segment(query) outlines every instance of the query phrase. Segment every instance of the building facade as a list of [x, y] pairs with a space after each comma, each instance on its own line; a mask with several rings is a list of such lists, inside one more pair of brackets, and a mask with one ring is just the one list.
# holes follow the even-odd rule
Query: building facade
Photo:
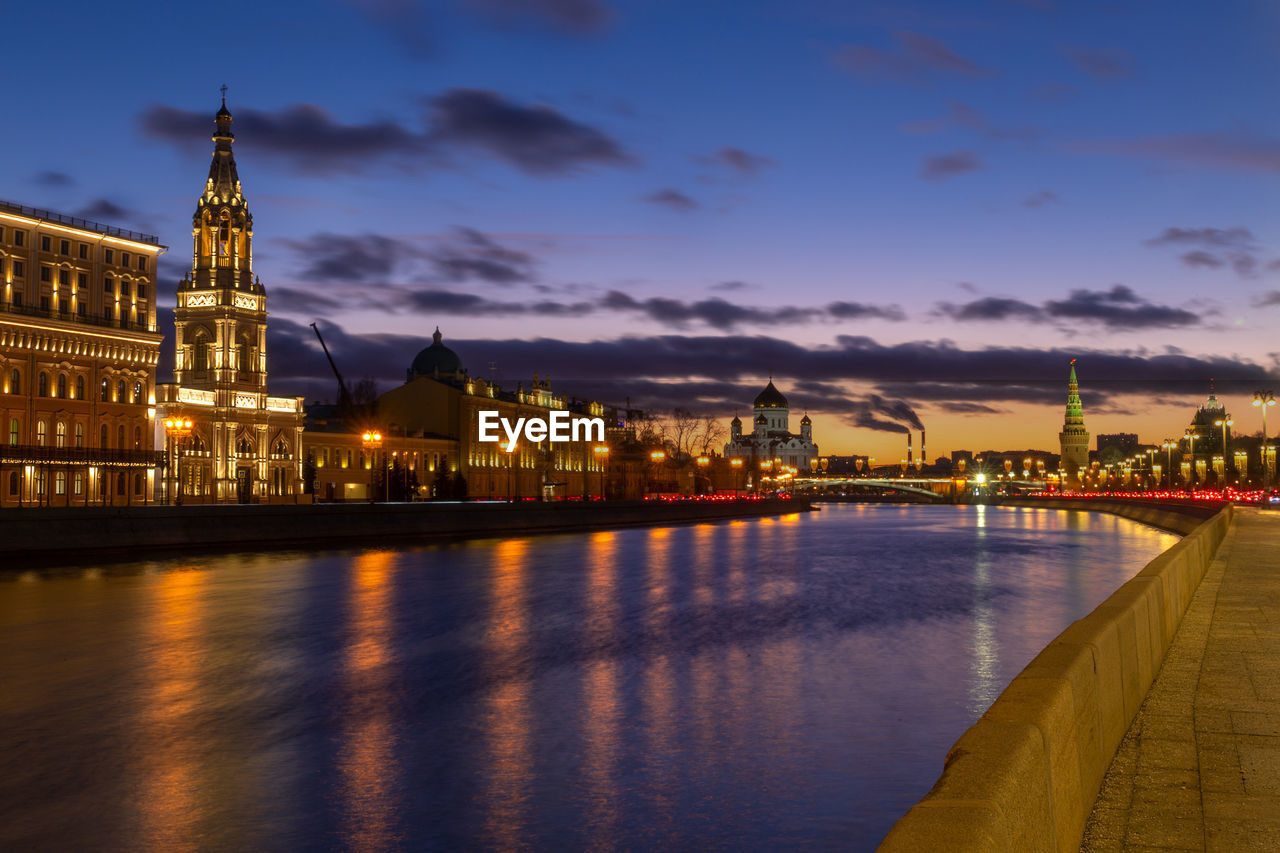
[[1084, 425], [1082, 402], [1079, 393], [1074, 358], [1070, 363], [1070, 370], [1068, 384], [1068, 395], [1063, 428], [1059, 435], [1060, 441], [1060, 451], [1059, 470], [1061, 486], [1064, 491], [1078, 491], [1081, 487], [1081, 473], [1089, 471], [1089, 434]]
[[0, 439], [0, 506], [58, 506], [135, 504], [153, 501], [160, 459], [152, 450], [156, 368], [162, 336], [156, 329], [155, 281], [157, 257], [166, 250], [155, 237], [7, 202], [0, 202]]
[[750, 471], [766, 463], [779, 464], [793, 468], [801, 475], [808, 475], [819, 455], [818, 446], [812, 441], [812, 422], [807, 414], [801, 419], [799, 435], [789, 432], [789, 404], [787, 398], [778, 390], [770, 378], [768, 385], [755, 399], [753, 405], [753, 430], [744, 434], [742, 420], [736, 415], [730, 424], [730, 438], [724, 448], [724, 457], [728, 459], [742, 459]]
[[[165, 492], [174, 499], [196, 502], [282, 502], [296, 500], [301, 493], [303, 409], [301, 397], [271, 397], [267, 388], [267, 293], [253, 271], [253, 221], [243, 194], [232, 149], [232, 117], [224, 102], [215, 118], [214, 149], [210, 171], [192, 218], [192, 272], [179, 283], [175, 316], [174, 382], [157, 388], [156, 446], [164, 448], [170, 462]], [[165, 420], [191, 421], [190, 431], [167, 432]]]

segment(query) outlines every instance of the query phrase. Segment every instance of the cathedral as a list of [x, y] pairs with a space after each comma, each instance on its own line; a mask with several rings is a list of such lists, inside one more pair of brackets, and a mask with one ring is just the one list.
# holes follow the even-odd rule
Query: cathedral
[[266, 292], [253, 272], [253, 221], [243, 194], [232, 150], [232, 115], [226, 108], [225, 97], [216, 115], [212, 164], [193, 216], [193, 257], [191, 273], [178, 284], [175, 324], [174, 383], [157, 386], [156, 446], [165, 448], [168, 461], [165, 487], [170, 497], [191, 502], [277, 502], [295, 500], [301, 489], [302, 398], [267, 396]]
[[777, 460], [783, 465], [795, 468], [801, 475], [808, 474], [818, 456], [818, 448], [812, 439], [812, 422], [807, 414], [801, 419], [799, 435], [789, 432], [789, 405], [786, 397], [778, 390], [770, 378], [768, 385], [755, 399], [753, 406], [754, 417], [752, 432], [744, 434], [742, 420], [735, 415], [730, 427], [730, 439], [724, 448], [724, 457], [732, 459], [742, 459], [750, 463], [767, 462]]

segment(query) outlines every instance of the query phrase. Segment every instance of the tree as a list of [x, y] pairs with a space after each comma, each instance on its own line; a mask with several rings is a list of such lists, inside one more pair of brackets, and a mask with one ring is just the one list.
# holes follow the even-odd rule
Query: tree
[[432, 498], [436, 500], [447, 500], [452, 497], [453, 489], [453, 483], [446, 465], [441, 464], [436, 468], [434, 480], [431, 491]]
[[712, 415], [700, 415], [684, 408], [675, 408], [667, 423], [668, 427], [667, 440], [676, 457], [685, 458], [709, 455], [716, 446], [724, 441], [724, 429], [719, 420]]

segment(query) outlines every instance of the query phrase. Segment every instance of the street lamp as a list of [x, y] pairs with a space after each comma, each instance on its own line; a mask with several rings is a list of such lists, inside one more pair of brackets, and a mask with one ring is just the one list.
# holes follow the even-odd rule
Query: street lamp
[[1268, 504], [1268, 492], [1270, 488], [1270, 470], [1267, 457], [1267, 435], [1266, 414], [1269, 407], [1276, 405], [1276, 401], [1271, 391], [1256, 391], [1252, 401], [1252, 406], [1261, 408], [1262, 416], [1262, 441], [1260, 454], [1263, 470], [1263, 496], [1261, 505], [1265, 508]]
[[1191, 482], [1191, 491], [1195, 491], [1195, 465], [1196, 461], [1194, 447], [1194, 442], [1198, 436], [1197, 433], [1191, 430], [1187, 430], [1184, 434], [1184, 439], [1189, 442], [1190, 459], [1191, 465], [1189, 478]]
[[[699, 468], [702, 472], [702, 475], [705, 479], [706, 475], [705, 473], [707, 467], [710, 463], [710, 459], [706, 455], [697, 457], [696, 462]], [[697, 491], [695, 482], [695, 495]], [[709, 479], [707, 484], [710, 485]]]
[[1234, 425], [1234, 419], [1219, 419], [1214, 421], [1214, 426], [1221, 427], [1223, 443], [1223, 468], [1221, 477], [1222, 481], [1220, 484], [1225, 490], [1226, 476], [1226, 469], [1228, 456], [1227, 451], [1227, 436], [1228, 428]]
[[[181, 505], [181, 472], [180, 468], [181, 456], [181, 449], [180, 442], [190, 436], [194, 424], [189, 418], [179, 417], [165, 418], [164, 425], [167, 439], [172, 441], [176, 458], [174, 479], [175, 483], [175, 498], [176, 504]], [[166, 502], [168, 499], [168, 478], [166, 478]]]
[[509, 441], [505, 441], [500, 444], [501, 449], [507, 454], [507, 460], [506, 467], [508, 472], [507, 493], [508, 502], [514, 502], [515, 498], [512, 485], [513, 469], [515, 458], [513, 454], [517, 447], [516, 443]]
[[611, 449], [606, 445], [597, 445], [593, 449], [597, 462], [597, 466], [600, 471], [600, 498], [605, 500], [605, 478], [608, 461], [608, 455]]
[[365, 432], [362, 436], [362, 447], [369, 455], [369, 477], [368, 496], [370, 504], [374, 502], [373, 487], [373, 474], [374, 466], [377, 456], [376, 452], [382, 445], [382, 437], [380, 432], [371, 430]]
[[729, 463], [734, 472], [734, 476], [733, 480], [735, 496], [737, 496], [741, 490], [739, 486], [739, 472], [743, 464], [743, 460], [740, 458], [732, 458]]
[[1171, 460], [1172, 451], [1177, 447], [1177, 443], [1171, 439], [1165, 439], [1161, 446], [1167, 452], [1166, 468], [1168, 472], [1168, 486], [1172, 490], [1172, 474], [1173, 472]]

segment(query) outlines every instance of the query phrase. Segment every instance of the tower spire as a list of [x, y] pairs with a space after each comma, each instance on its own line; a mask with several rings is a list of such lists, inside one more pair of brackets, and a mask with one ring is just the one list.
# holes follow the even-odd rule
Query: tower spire
[[1078, 388], [1078, 383], [1075, 366], [1077, 361], [1073, 357], [1070, 361], [1068, 384], [1068, 395], [1063, 427], [1059, 437], [1061, 454], [1059, 468], [1063, 489], [1079, 490], [1081, 484], [1080, 473], [1088, 468], [1088, 450], [1089, 434], [1084, 425], [1083, 408]]

